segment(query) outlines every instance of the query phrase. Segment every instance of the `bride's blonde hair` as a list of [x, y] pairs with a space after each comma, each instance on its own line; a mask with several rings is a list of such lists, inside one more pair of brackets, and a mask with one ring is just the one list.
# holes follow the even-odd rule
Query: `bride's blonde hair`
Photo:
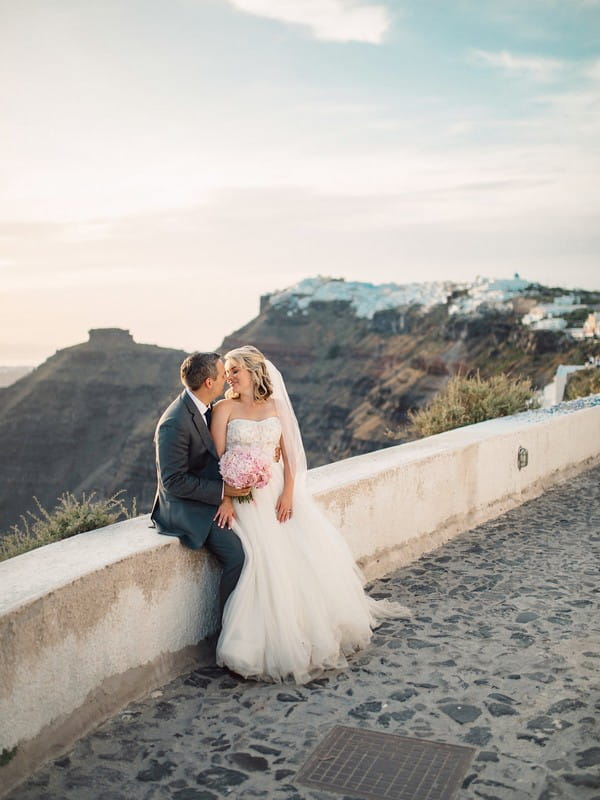
[[[255, 401], [266, 401], [273, 393], [273, 388], [268, 373], [264, 355], [255, 347], [250, 345], [246, 345], [232, 350], [225, 354], [224, 361], [232, 361], [243, 369], [248, 369], [252, 377]], [[236, 399], [240, 395], [231, 388], [225, 392], [225, 397]]]

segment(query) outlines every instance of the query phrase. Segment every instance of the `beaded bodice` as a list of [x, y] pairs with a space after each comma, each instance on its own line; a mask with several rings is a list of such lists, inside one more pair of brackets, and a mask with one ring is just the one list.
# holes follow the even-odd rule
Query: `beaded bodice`
[[273, 457], [275, 450], [279, 444], [281, 433], [281, 424], [278, 417], [271, 417], [261, 420], [255, 420], [240, 418], [236, 418], [229, 421], [227, 426], [226, 445], [227, 450], [239, 445], [259, 447]]

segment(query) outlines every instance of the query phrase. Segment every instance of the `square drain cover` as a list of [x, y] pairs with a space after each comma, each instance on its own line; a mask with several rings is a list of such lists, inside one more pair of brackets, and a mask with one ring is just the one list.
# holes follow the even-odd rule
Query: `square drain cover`
[[474, 754], [475, 748], [448, 744], [337, 725], [318, 746], [298, 773], [296, 779], [299, 783], [324, 790], [358, 797], [365, 800], [450, 800], [459, 787]]

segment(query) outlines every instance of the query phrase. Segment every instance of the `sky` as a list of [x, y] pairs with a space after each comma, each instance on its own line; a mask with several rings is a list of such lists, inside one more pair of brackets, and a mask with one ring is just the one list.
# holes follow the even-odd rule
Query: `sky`
[[380, 283], [520, 276], [547, 284], [600, 290], [600, 0], [152, 0], [0, 0], [0, 365], [38, 364], [58, 349], [87, 340], [88, 328], [123, 327], [139, 341], [188, 350], [211, 349], [258, 313], [260, 295], [285, 288], [306, 277], [321, 275]]

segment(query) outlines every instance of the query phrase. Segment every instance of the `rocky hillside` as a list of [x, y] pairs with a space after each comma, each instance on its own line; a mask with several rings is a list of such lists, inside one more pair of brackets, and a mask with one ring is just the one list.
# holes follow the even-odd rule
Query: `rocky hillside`
[[[224, 340], [221, 353], [243, 343], [253, 343], [282, 368], [303, 432], [310, 467], [409, 440], [407, 413], [425, 404], [454, 373], [480, 370], [484, 376], [500, 372], [529, 376], [539, 389], [550, 381], [559, 363], [583, 363], [589, 355], [600, 351], [598, 339], [578, 340], [555, 326], [536, 328], [523, 323], [523, 316], [561, 297], [561, 291], [532, 286], [520, 279], [462, 287], [451, 284], [418, 284], [411, 286], [377, 286], [314, 278], [283, 292], [262, 298], [259, 316]], [[125, 488], [128, 498], [137, 497], [139, 511], [148, 511], [156, 488], [152, 439], [157, 417], [180, 389], [178, 375], [184, 352], [135, 343], [125, 330], [91, 330], [90, 341], [61, 351], [11, 386], [0, 388], [0, 531], [5, 531], [32, 505], [33, 494], [48, 508], [63, 491], [95, 491], [104, 497]], [[584, 320], [600, 301], [600, 295], [581, 293], [566, 309], [570, 319]]]
[[179, 389], [179, 366], [185, 354], [180, 351], [135, 343], [128, 332], [119, 330], [90, 331], [90, 341], [59, 351], [38, 368], [12, 385], [0, 390], [0, 532], [17, 522], [20, 514], [33, 507], [32, 496], [36, 496], [45, 507], [52, 507], [60, 494], [66, 490], [78, 493], [95, 491], [104, 497], [122, 489], [127, 490], [126, 501], [136, 496], [141, 510], [148, 510], [155, 491], [155, 473], [152, 438], [158, 416]]
[[[427, 403], [452, 374], [480, 372], [484, 377], [501, 372], [529, 377], [539, 390], [551, 380], [559, 363], [583, 363], [590, 352], [600, 350], [599, 340], [579, 341], [563, 329], [529, 327], [521, 318], [542, 303], [564, 295], [564, 290], [539, 287], [517, 277], [507, 281], [479, 281], [470, 287], [447, 283], [378, 286], [325, 279], [309, 279], [283, 292], [263, 297], [259, 316], [224, 340], [222, 352], [243, 343], [253, 343], [282, 368], [301, 426], [311, 467], [406, 441], [413, 437], [408, 428], [408, 412]], [[575, 306], [580, 319], [600, 301], [600, 293], [580, 292], [566, 311]]]

